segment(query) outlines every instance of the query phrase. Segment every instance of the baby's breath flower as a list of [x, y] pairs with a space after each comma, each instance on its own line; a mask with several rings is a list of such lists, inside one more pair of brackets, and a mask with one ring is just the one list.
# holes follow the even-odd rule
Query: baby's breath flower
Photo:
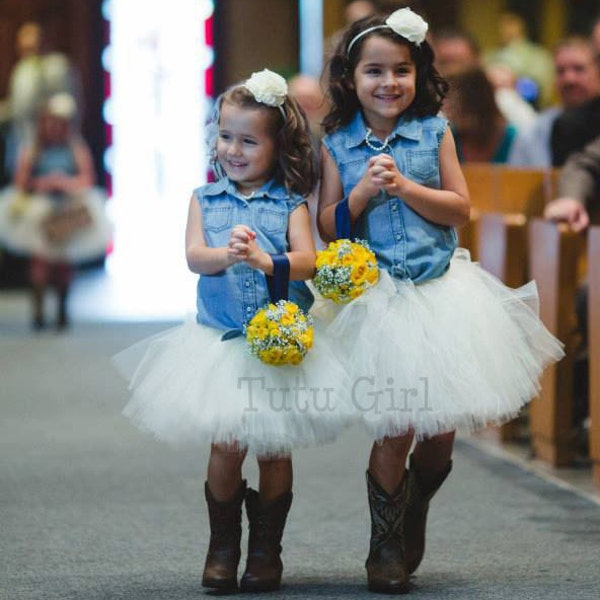
[[271, 303], [257, 312], [245, 328], [247, 341], [251, 354], [257, 357], [266, 364], [277, 366], [286, 365], [299, 365], [313, 344], [313, 333], [312, 320], [310, 316], [306, 316], [296, 304], [290, 301], [281, 300], [275, 304]]
[[341, 239], [330, 243], [326, 249], [317, 252], [316, 267], [316, 273], [313, 280], [316, 288], [324, 297], [330, 299], [339, 304], [347, 303], [363, 294], [370, 287], [377, 283], [379, 274], [376, 258], [366, 242], [361, 240], [354, 242], [347, 239]]

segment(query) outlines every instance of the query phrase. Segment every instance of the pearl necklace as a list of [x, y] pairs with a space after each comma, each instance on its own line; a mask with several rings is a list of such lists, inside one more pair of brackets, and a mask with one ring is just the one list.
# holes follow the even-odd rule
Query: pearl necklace
[[238, 191], [239, 196], [243, 199], [247, 201], [251, 199], [255, 196], [256, 191], [253, 191], [247, 195], [242, 193]]
[[383, 142], [382, 142], [376, 138], [372, 140], [373, 133], [371, 129], [367, 127], [365, 138], [365, 142], [367, 146], [371, 149], [376, 152], [382, 152], [387, 148], [391, 150], [389, 143], [389, 136], [387, 136]]

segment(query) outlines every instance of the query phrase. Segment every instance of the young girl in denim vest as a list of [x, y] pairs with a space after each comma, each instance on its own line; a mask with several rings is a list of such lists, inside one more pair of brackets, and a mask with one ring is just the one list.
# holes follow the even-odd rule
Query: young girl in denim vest
[[[368, 497], [372, 520], [371, 546], [366, 564], [369, 589], [376, 592], [403, 593], [409, 590], [409, 576], [420, 563], [424, 552], [425, 520], [430, 500], [449, 474], [455, 431], [459, 426], [469, 430], [510, 419], [536, 394], [543, 366], [563, 355], [559, 342], [548, 333], [526, 301], [537, 298], [534, 284], [511, 291], [470, 261], [465, 251], [458, 252], [455, 229], [469, 220], [470, 200], [447, 121], [437, 115], [448, 86], [433, 67], [433, 51], [425, 39], [427, 24], [409, 9], [398, 10], [386, 19], [372, 16], [349, 27], [329, 64], [328, 81], [332, 109], [326, 117], [319, 213], [320, 233], [325, 240], [349, 236], [366, 240], [378, 258], [381, 281], [362, 297], [342, 307], [327, 329], [340, 345], [346, 341], [346, 360], [353, 377], [352, 402], [374, 440], [367, 473]], [[407, 468], [407, 457], [414, 439], [416, 443]]]
[[[211, 537], [202, 580], [203, 586], [225, 592], [237, 590], [237, 567], [240, 559], [241, 506], [245, 502], [250, 525], [248, 557], [240, 588], [248, 593], [278, 589], [282, 572], [280, 541], [292, 497], [292, 468], [291, 449], [332, 440], [349, 415], [347, 394], [337, 395], [346, 372], [322, 339], [315, 334], [314, 346], [298, 366], [274, 366], [263, 363], [249, 353], [242, 330], [255, 313], [269, 302], [268, 279], [285, 256], [292, 281], [288, 298], [307, 311], [313, 298], [302, 280], [310, 278], [314, 271], [315, 251], [305, 198], [316, 184], [308, 122], [295, 101], [288, 96], [285, 80], [267, 69], [225, 92], [217, 101], [215, 121], [216, 139], [210, 150], [219, 180], [195, 190], [190, 201], [186, 235], [186, 258], [191, 271], [200, 275], [197, 287], [197, 315], [185, 324], [117, 355], [117, 364], [130, 374], [132, 363], [137, 367], [130, 384], [134, 395], [124, 411], [139, 426], [168, 441], [211, 441], [211, 448], [205, 492], [209, 512]], [[241, 467], [248, 452], [257, 455], [259, 470], [259, 492], [246, 487]], [[134, 360], [144, 350], [141, 362]]]

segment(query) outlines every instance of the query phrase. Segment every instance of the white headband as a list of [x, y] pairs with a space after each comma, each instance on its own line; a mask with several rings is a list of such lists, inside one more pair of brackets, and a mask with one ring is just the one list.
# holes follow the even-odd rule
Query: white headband
[[386, 19], [385, 24], [373, 26], [357, 34], [349, 43], [346, 52], [346, 56], [349, 56], [350, 52], [357, 41], [367, 34], [379, 29], [391, 29], [393, 32], [418, 46], [424, 41], [428, 28], [428, 24], [418, 15], [409, 8], [403, 8], [394, 12]]
[[253, 73], [249, 79], [244, 83], [244, 87], [253, 95], [256, 101], [265, 105], [278, 108], [285, 120], [286, 114], [283, 105], [288, 92], [287, 84], [284, 78], [280, 75], [267, 69], [263, 69], [262, 71]]

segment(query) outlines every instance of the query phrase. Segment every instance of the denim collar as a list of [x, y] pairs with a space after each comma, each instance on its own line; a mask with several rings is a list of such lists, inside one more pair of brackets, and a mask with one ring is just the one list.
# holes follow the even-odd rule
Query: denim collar
[[[421, 140], [422, 130], [422, 122], [418, 119], [407, 120], [399, 117], [396, 126], [387, 140], [391, 141], [398, 137], [402, 137], [416, 141]], [[349, 148], [356, 147], [365, 142], [367, 128], [361, 111], [357, 112], [348, 126], [346, 137], [346, 146]]]
[[[225, 193], [229, 195], [234, 196], [242, 200], [246, 201], [239, 192], [233, 182], [226, 177], [224, 177], [207, 186], [204, 192], [205, 196], [216, 196]], [[285, 199], [290, 195], [284, 186], [272, 179], [267, 182], [258, 190], [253, 194], [252, 199], [263, 197], [267, 197], [271, 199], [278, 200]]]

